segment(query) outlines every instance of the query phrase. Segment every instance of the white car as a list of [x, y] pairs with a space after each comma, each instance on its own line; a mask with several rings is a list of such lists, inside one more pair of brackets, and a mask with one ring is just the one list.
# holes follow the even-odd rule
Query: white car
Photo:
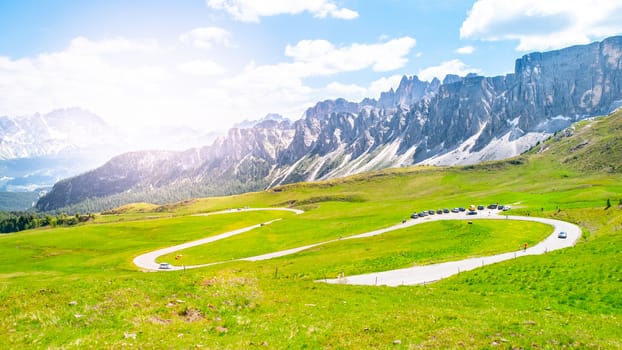
[[558, 238], [562, 239], [566, 239], [567, 237], [567, 233], [563, 231], [561, 231], [560, 233], [559, 231]]
[[171, 269], [171, 265], [169, 263], [165, 262], [159, 264], [159, 269]]

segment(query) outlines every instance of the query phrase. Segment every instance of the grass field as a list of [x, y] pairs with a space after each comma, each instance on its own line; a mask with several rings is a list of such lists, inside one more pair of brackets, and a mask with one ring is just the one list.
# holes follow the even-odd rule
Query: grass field
[[[70, 228], [41, 229], [0, 236], [0, 348], [198, 348], [221, 349], [258, 348], [551, 348], [622, 348], [620, 333], [622, 318], [622, 184], [619, 140], [602, 130], [622, 130], [620, 114], [578, 126], [573, 137], [546, 141], [527, 154], [512, 160], [455, 168], [405, 168], [369, 173], [332, 181], [290, 185], [274, 190], [228, 197], [201, 199], [160, 207], [142, 204], [98, 217], [92, 223]], [[149, 273], [139, 272], [130, 261], [140, 253], [279, 218], [283, 220], [232, 238], [183, 252], [184, 263], [224, 260], [299, 246], [395, 225], [414, 211], [498, 202], [513, 205], [512, 214], [550, 217], [577, 223], [585, 232], [576, 247], [537, 256], [529, 256], [464, 273], [430, 285], [407, 287], [367, 287], [314, 283], [317, 278], [381, 270], [516, 249], [523, 241], [536, 242], [551, 232], [549, 227], [532, 223], [479, 221], [470, 226], [461, 221], [419, 225], [367, 239], [336, 242], [290, 256], [258, 262], [235, 262], [183, 272]], [[246, 212], [202, 217], [189, 214], [243, 207], [291, 206], [307, 211], [300, 215], [284, 212]], [[591, 140], [586, 147], [575, 148], [586, 140]], [[604, 208], [608, 198], [613, 206]]]
[[[326, 276], [335, 276], [340, 273], [353, 274], [380, 271], [405, 267], [415, 264], [421, 265], [478, 256], [485, 256], [519, 249], [525, 243], [532, 245], [542, 240], [552, 232], [552, 228], [546, 225], [531, 222], [513, 221], [501, 222], [478, 220], [469, 225], [465, 220], [453, 221], [430, 222], [368, 238], [339, 241], [316, 247], [300, 253], [295, 257], [281, 258], [291, 263], [286, 271], [290, 271], [294, 265], [308, 274], [315, 278]], [[286, 244], [288, 237], [282, 237], [285, 243], [280, 243], [280, 238], [272, 235], [280, 230], [276, 227], [227, 239], [211, 244], [188, 249], [162, 256], [158, 261], [174, 261], [177, 254], [182, 254], [182, 262], [187, 265], [195, 265], [259, 255], [292, 247], [292, 243]], [[315, 243], [310, 241], [303, 244]]]

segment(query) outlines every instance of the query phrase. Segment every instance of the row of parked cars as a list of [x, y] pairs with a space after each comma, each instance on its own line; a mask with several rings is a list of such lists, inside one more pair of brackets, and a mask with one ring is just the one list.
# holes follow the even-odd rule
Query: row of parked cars
[[[411, 216], [411, 218], [415, 219], [419, 217], [425, 217], [430, 215], [454, 213], [467, 212], [467, 215], [476, 215], [478, 210], [479, 211], [487, 209], [482, 205], [475, 206], [471, 205], [468, 209], [463, 207], [455, 208], [451, 209], [447, 208], [434, 210], [426, 210], [419, 212], [414, 212]], [[506, 211], [511, 209], [506, 205], [491, 204], [486, 208], [490, 209]]]

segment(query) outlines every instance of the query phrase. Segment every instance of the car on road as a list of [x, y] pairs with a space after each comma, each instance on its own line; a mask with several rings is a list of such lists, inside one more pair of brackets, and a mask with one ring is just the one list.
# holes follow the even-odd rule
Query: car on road
[[430, 215], [434, 215], [435, 213], [435, 211], [433, 210], [429, 210], [428, 213]]
[[461, 212], [465, 212], [467, 210], [463, 207], [461, 207], [457, 209]]
[[477, 208], [479, 210], [484, 210], [485, 209], [483, 205], [478, 205]]
[[163, 262], [159, 264], [159, 269], [171, 269], [171, 265], [170, 264], [166, 262]]
[[419, 217], [423, 217], [428, 216], [428, 213], [425, 211], [423, 211], [418, 214]]
[[477, 211], [469, 210], [467, 213], [467, 215], [477, 215]]
[[450, 211], [453, 213], [459, 213], [459, 209], [458, 208], [454, 208]]
[[451, 211], [447, 208], [444, 208], [443, 211], [443, 213], [448, 213]]
[[561, 231], [560, 233], [559, 231], [558, 238], [562, 239], [566, 239], [567, 237], [567, 233], [563, 231]]
[[411, 216], [412, 219], [416, 219], [418, 216], [418, 214], [417, 213], [413, 213]]
[[497, 209], [497, 204], [489, 204], [487, 208], [490, 209]]
[[436, 213], [439, 214], [443, 214], [443, 210], [441, 209], [437, 209]]
[[512, 208], [510, 206], [506, 205], [503, 206], [503, 211], [508, 211]]

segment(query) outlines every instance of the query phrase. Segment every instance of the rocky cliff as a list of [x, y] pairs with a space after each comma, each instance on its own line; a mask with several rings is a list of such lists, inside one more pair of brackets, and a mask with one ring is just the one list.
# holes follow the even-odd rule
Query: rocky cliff
[[[218, 184], [235, 182], [247, 189], [257, 189], [298, 181], [308, 181], [341, 176], [374, 169], [415, 164], [466, 164], [508, 157], [521, 153], [542, 139], [580, 119], [609, 112], [622, 104], [622, 37], [613, 37], [600, 42], [548, 52], [528, 54], [517, 60], [514, 73], [503, 76], [487, 77], [470, 74], [466, 77], [448, 76], [442, 81], [423, 82], [416, 77], [404, 77], [397, 89], [383, 93], [378, 100], [366, 99], [358, 103], [340, 99], [323, 101], [308, 109], [302, 119], [292, 123], [275, 121], [244, 129], [235, 128], [210, 146], [183, 152], [159, 154], [137, 153], [131, 162], [123, 162], [124, 156], [112, 160], [104, 166], [80, 177], [65, 180], [57, 184], [52, 192], [37, 203], [40, 209], [56, 208], [90, 198], [132, 190], [145, 191], [155, 187], [165, 187], [182, 182], [196, 188], [217, 188]], [[126, 163], [132, 167], [125, 172], [116, 169], [118, 163]], [[101, 186], [102, 191], [87, 191], [87, 186]], [[119, 187], [116, 181], [121, 181], [125, 184]]]

